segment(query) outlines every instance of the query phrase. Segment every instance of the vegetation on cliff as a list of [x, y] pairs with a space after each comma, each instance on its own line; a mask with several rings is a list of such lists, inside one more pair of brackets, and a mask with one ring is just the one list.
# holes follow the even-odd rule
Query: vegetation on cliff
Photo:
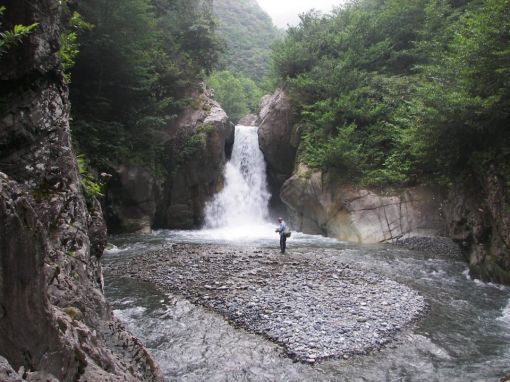
[[338, 9], [331, 15], [323, 16], [312, 12], [303, 16], [300, 25], [289, 29], [286, 39], [275, 47], [273, 57], [273, 76], [287, 86], [296, 106], [298, 125], [302, 137], [299, 159], [309, 165], [334, 172], [352, 181], [376, 186], [414, 184], [428, 179], [449, 181], [470, 168], [493, 165], [503, 167], [510, 162], [509, 140], [510, 92], [510, 4], [507, 0], [470, 1], [418, 0], [403, 2], [395, 0], [361, 0]]
[[[249, 113], [256, 113], [259, 101], [263, 92], [260, 88], [268, 86], [265, 79], [270, 66], [271, 54], [271, 45], [279, 39], [283, 34], [274, 26], [270, 17], [259, 5], [256, 0], [215, 0], [213, 9], [218, 21], [218, 33], [225, 42], [225, 51], [220, 61], [221, 71], [214, 72], [207, 82], [209, 87], [213, 89], [216, 100], [221, 104], [231, 119], [235, 122]], [[273, 90], [266, 87], [267, 92]]]
[[79, 45], [79, 53], [71, 57], [75, 64], [71, 72], [71, 98], [73, 106], [73, 132], [79, 151], [85, 154], [95, 169], [105, 169], [110, 163], [123, 162], [138, 163], [154, 168], [160, 166], [161, 160], [163, 131], [190, 102], [189, 98], [195, 90], [199, 90], [200, 83], [215, 66], [221, 52], [221, 44], [215, 32], [211, 1], [207, 0], [83, 0], [78, 3], [76, 10], [90, 26], [80, 28], [78, 39], [73, 46]]
[[235, 75], [228, 71], [217, 71], [212, 74], [207, 81], [208, 86], [214, 91], [214, 98], [220, 103], [227, 114], [233, 122], [237, 122], [242, 117], [250, 113], [256, 113], [258, 105], [263, 93], [254, 81], [247, 77], [240, 75]]
[[[13, 26], [12, 30], [8, 30], [0, 32], [0, 57], [7, 52], [8, 49], [20, 43], [24, 37], [28, 36], [38, 25], [37, 23], [34, 23], [28, 26], [24, 25], [17, 24]], [[4, 6], [0, 6], [0, 29], [2, 26], [1, 19], [6, 9]]]

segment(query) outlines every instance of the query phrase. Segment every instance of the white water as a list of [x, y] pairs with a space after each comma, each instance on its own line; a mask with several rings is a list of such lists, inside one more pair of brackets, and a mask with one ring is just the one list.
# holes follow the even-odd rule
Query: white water
[[259, 147], [257, 130], [257, 126], [244, 126], [238, 125], [235, 131], [235, 141], [231, 160], [226, 165], [224, 173], [225, 183], [224, 189], [205, 205], [205, 230], [219, 237], [234, 239], [241, 239], [274, 236], [274, 227], [268, 222], [269, 214], [268, 207], [270, 196], [267, 186], [266, 166], [263, 155]]

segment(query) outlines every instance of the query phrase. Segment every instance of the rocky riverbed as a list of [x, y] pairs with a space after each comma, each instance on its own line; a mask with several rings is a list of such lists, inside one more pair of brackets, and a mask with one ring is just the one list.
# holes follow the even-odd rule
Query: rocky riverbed
[[275, 250], [265, 249], [186, 244], [175, 244], [155, 251], [151, 251], [131, 258], [106, 270], [116, 276], [140, 279], [155, 284], [165, 292], [180, 294], [192, 302], [206, 307], [219, 314], [236, 326], [261, 335], [280, 345], [290, 357], [300, 362], [311, 363], [330, 358], [348, 358], [353, 355], [364, 354], [381, 347], [393, 339], [401, 329], [411, 324], [423, 315], [427, 308], [424, 298], [410, 288], [376, 274], [363, 271], [355, 265], [342, 262], [341, 251], [330, 249], [299, 249], [288, 255], [281, 255]]

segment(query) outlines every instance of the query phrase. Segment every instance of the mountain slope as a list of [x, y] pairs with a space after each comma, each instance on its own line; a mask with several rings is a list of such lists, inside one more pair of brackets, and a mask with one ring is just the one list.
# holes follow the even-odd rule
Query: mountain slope
[[270, 46], [281, 34], [273, 24], [270, 17], [259, 5], [256, 0], [214, 0], [214, 12], [218, 19], [218, 33], [225, 39], [227, 46], [224, 59], [224, 63], [227, 69], [232, 72], [239, 72], [259, 83], [267, 70], [270, 59]]

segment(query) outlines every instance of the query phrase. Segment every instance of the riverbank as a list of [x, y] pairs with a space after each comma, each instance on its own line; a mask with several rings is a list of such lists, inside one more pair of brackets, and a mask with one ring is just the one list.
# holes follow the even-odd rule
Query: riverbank
[[155, 284], [163, 291], [181, 295], [193, 303], [203, 306], [221, 315], [235, 326], [263, 336], [280, 345], [288, 356], [300, 362], [311, 363], [330, 358], [345, 358], [379, 349], [392, 340], [401, 330], [423, 316], [427, 308], [424, 298], [412, 289], [379, 275], [362, 270], [355, 265], [342, 262], [337, 251], [332, 249], [294, 250], [291, 255], [280, 255], [276, 250], [265, 248], [245, 248], [210, 245], [175, 244], [159, 250], [147, 252], [108, 269], [113, 276], [134, 278]]

